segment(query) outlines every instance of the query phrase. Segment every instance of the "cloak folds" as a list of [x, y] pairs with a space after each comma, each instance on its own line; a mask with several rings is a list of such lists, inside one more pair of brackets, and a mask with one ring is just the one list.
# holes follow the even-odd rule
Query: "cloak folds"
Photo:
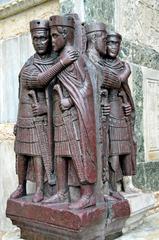
[[[79, 121], [80, 135], [80, 140], [82, 152], [83, 170], [83, 178], [86, 182], [91, 183], [96, 183], [96, 174], [97, 170], [96, 167], [96, 135], [95, 118], [94, 107], [93, 94], [93, 90], [90, 78], [85, 66], [84, 60], [82, 56], [80, 56], [77, 61], [72, 64], [64, 70], [59, 74], [58, 73], [58, 78], [61, 83], [67, 90], [77, 110], [78, 117]], [[73, 150], [70, 151], [73, 157]], [[71, 149], [71, 144], [70, 147]]]

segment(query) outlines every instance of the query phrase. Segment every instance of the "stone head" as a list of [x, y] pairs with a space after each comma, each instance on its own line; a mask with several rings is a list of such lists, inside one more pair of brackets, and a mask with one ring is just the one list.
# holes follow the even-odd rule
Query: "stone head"
[[94, 22], [84, 27], [86, 28], [87, 40], [87, 49], [90, 48], [95, 48], [100, 55], [106, 55], [106, 36], [107, 38], [106, 25], [104, 23], [100, 22]]
[[33, 45], [35, 50], [37, 54], [41, 55], [45, 55], [49, 51], [50, 39], [49, 26], [49, 22], [48, 20], [44, 20], [38, 19], [39, 20], [34, 20], [30, 22], [30, 30], [32, 38]]
[[119, 33], [113, 32], [108, 32], [107, 37], [107, 56], [110, 58], [116, 58], [119, 53], [120, 49], [121, 41], [122, 41], [122, 37]]
[[61, 52], [67, 44], [68, 45], [72, 45], [74, 40], [74, 24], [75, 26], [74, 19], [70, 16], [51, 16], [49, 20], [50, 32], [51, 32], [52, 46], [54, 51], [57, 52]]

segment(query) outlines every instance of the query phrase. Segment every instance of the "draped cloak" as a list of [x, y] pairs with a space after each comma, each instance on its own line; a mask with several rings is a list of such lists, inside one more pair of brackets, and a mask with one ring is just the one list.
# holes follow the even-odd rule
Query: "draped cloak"
[[[59, 73], [57, 77], [62, 85], [68, 91], [70, 99], [71, 98], [76, 109], [79, 122], [80, 138], [80, 143], [81, 147], [82, 155], [81, 159], [76, 159], [74, 163], [75, 169], [80, 181], [88, 183], [95, 183], [96, 181], [97, 170], [96, 167], [96, 135], [95, 118], [94, 107], [93, 94], [93, 90], [91, 82], [84, 60], [83, 56], [80, 56], [77, 61], [76, 61], [60, 73]], [[75, 154], [71, 144], [70, 145], [71, 155], [74, 162], [74, 156]], [[82, 168], [78, 169], [76, 161], [80, 161], [80, 167]], [[71, 143], [69, 134], [68, 132], [68, 139]]]

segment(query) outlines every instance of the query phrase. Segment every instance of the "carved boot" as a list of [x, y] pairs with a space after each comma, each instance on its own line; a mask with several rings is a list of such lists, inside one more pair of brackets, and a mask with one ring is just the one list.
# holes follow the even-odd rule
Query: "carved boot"
[[142, 191], [142, 190], [135, 187], [132, 182], [132, 176], [124, 176], [123, 178], [123, 182], [124, 192], [129, 193], [141, 193]]
[[93, 186], [91, 185], [82, 185], [81, 188], [81, 198], [76, 202], [70, 204], [69, 207], [71, 209], [83, 209], [91, 206], [96, 205], [96, 198], [93, 192]]
[[46, 200], [43, 201], [44, 204], [49, 204], [64, 203], [68, 203], [69, 201], [69, 196], [68, 192], [59, 192], [61, 191], [58, 192], [54, 195]]
[[63, 203], [67, 203], [69, 201], [68, 186], [67, 181], [68, 177], [67, 166], [67, 161], [66, 161], [62, 158], [61, 157], [57, 157], [56, 159], [56, 163], [57, 181], [57, 193], [49, 198], [43, 201], [44, 204], [50, 204]]
[[39, 189], [37, 189], [35, 194], [34, 195], [32, 199], [33, 202], [36, 203], [42, 201], [44, 198], [43, 190]]
[[26, 183], [24, 184], [19, 184], [17, 188], [10, 196], [11, 200], [12, 199], [20, 198], [26, 195]]

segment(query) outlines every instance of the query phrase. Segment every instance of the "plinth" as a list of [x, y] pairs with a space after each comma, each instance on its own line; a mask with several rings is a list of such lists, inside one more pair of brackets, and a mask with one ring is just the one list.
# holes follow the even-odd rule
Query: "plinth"
[[27, 240], [74, 240], [72, 239], [81, 240], [92, 240], [96, 239], [103, 240], [105, 239], [105, 221], [107, 213], [106, 212], [106, 206], [96, 207], [91, 207], [86, 209], [80, 210], [72, 210], [68, 208], [68, 204], [45, 205], [41, 204], [35, 204], [31, 202], [31, 198], [28, 196], [20, 199], [8, 200], [7, 205], [7, 216], [12, 220], [13, 224], [18, 226], [21, 230], [21, 237]]

